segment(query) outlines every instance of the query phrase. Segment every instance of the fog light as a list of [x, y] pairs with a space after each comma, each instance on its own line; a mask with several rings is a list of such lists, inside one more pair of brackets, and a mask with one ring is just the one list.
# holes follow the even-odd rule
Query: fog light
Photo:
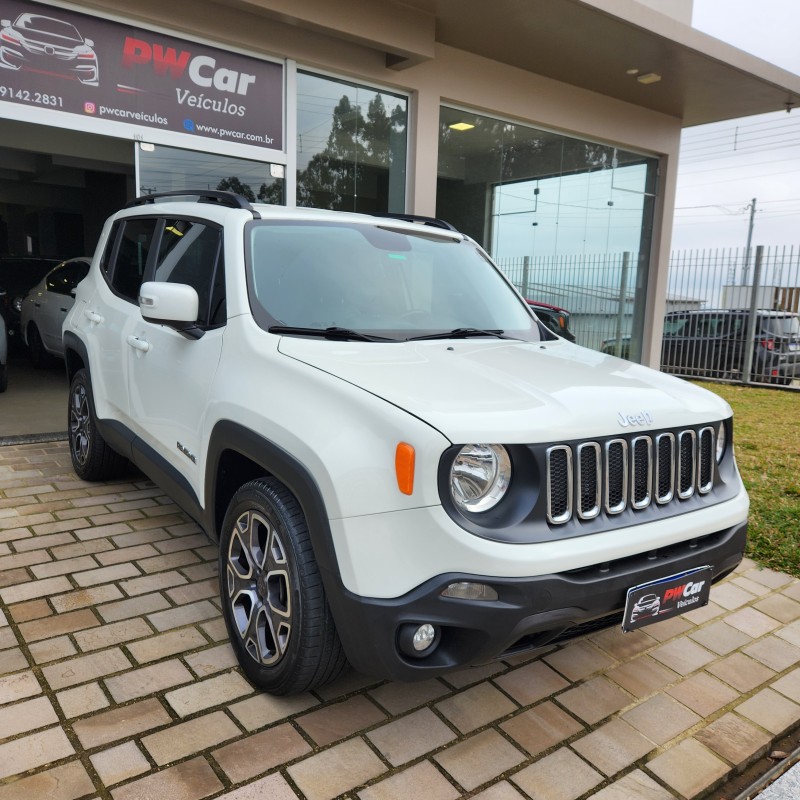
[[421, 652], [428, 649], [434, 643], [436, 636], [435, 628], [431, 625], [426, 623], [418, 628], [414, 634], [412, 641], [412, 645], [416, 651]]
[[406, 655], [417, 658], [428, 656], [436, 649], [440, 638], [439, 630], [433, 625], [429, 623], [417, 624], [404, 624], [399, 633], [399, 648]]
[[498, 597], [497, 591], [487, 584], [468, 582], [457, 582], [449, 584], [441, 593], [442, 596], [452, 598], [468, 600], [491, 601], [496, 601]]

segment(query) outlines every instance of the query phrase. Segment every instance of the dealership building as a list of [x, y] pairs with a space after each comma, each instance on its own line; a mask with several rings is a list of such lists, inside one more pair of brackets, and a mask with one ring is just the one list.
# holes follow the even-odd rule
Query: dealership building
[[[690, 28], [692, 0], [339, 0], [196, 0], [58, 3], [0, 0], [0, 253], [64, 259], [93, 253], [104, 218], [136, 195], [189, 188], [235, 190], [262, 202], [349, 210], [402, 212], [442, 217], [480, 242], [530, 298], [568, 307], [578, 297], [602, 297], [612, 332], [630, 334], [640, 361], [658, 366], [681, 128], [792, 107], [800, 101], [799, 77]], [[584, 343], [596, 346], [600, 332], [587, 332]]]

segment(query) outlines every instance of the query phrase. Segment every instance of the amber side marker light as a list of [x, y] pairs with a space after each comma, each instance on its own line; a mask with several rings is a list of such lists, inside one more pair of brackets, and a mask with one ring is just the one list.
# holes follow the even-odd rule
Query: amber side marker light
[[415, 461], [415, 451], [413, 446], [404, 442], [397, 444], [395, 459], [395, 468], [398, 487], [402, 493], [409, 495], [413, 494]]

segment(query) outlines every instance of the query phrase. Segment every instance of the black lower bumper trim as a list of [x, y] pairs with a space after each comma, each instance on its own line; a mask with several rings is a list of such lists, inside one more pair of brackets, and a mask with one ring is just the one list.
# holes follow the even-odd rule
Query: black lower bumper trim
[[[455, 573], [437, 576], [401, 598], [383, 599], [361, 597], [347, 592], [337, 598], [334, 610], [339, 634], [352, 666], [363, 673], [399, 680], [421, 680], [460, 668], [564, 640], [620, 622], [628, 588], [703, 565], [713, 566], [715, 582], [731, 572], [743, 558], [748, 523], [744, 522], [727, 530], [655, 551], [570, 572], [527, 578], [503, 578]], [[402, 625], [432, 623], [439, 632], [436, 649], [425, 657], [408, 658], [399, 651], [397, 638]], [[441, 591], [448, 585], [462, 580], [488, 584], [498, 593], [497, 601], [472, 601], [441, 597]]]

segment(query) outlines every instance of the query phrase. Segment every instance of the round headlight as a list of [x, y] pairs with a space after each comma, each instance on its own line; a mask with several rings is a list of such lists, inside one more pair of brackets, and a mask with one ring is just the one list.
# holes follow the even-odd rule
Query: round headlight
[[463, 511], [474, 513], [484, 512], [496, 506], [506, 493], [511, 480], [511, 464], [508, 452], [502, 445], [470, 444], [463, 447], [456, 457], [451, 468], [450, 483], [451, 495], [457, 507]]
[[716, 450], [716, 457], [717, 463], [720, 463], [724, 455], [727, 443], [726, 423], [724, 421], [720, 423], [717, 433]]

